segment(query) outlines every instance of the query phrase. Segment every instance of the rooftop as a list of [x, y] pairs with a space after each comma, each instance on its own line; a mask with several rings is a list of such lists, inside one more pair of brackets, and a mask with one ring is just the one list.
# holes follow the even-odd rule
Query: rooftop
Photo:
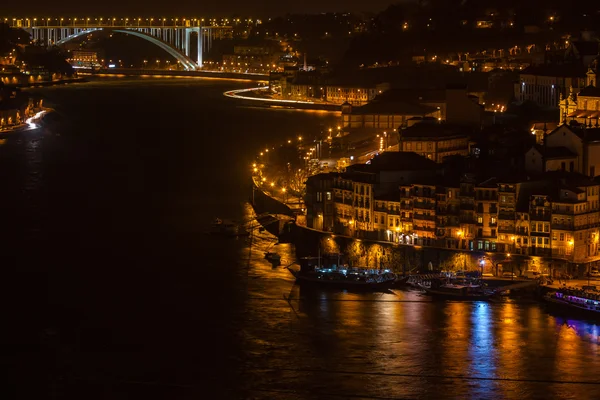
[[523, 75], [532, 75], [554, 77], [579, 77], [583, 78], [586, 77], [587, 67], [582, 65], [569, 63], [567, 64], [545, 64], [526, 67], [520, 74]]
[[578, 155], [567, 148], [562, 146], [556, 147], [545, 147], [539, 144], [532, 146], [546, 159], [555, 159], [574, 158]]
[[587, 86], [579, 92], [578, 96], [591, 97], [600, 97], [600, 88], [598, 87], [591, 86]]
[[439, 138], [446, 139], [457, 137], [464, 138], [468, 137], [472, 133], [471, 129], [455, 125], [442, 123], [418, 123], [410, 127], [402, 130], [401, 129], [400, 134], [402, 139], [406, 139], [410, 138], [411, 140]]
[[433, 107], [413, 103], [398, 101], [380, 101], [376, 99], [371, 102], [361, 107], [354, 107], [352, 110], [352, 114], [361, 115], [375, 115], [379, 114], [396, 115], [426, 115], [437, 111], [437, 109]]
[[348, 167], [347, 170], [354, 172], [360, 172], [375, 173], [385, 171], [404, 171], [427, 170], [437, 169], [440, 166], [431, 160], [412, 152], [385, 152], [371, 159], [371, 164], [355, 164]]

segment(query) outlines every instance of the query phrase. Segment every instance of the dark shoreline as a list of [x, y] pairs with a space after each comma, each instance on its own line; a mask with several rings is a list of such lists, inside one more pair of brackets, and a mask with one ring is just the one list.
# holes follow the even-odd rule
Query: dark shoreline
[[191, 78], [196, 77], [206, 78], [254, 81], [268, 81], [269, 77], [268, 75], [256, 74], [246, 74], [225, 72], [193, 71], [146, 70], [142, 69], [122, 69], [112, 68], [109, 70], [105, 69], [86, 72], [80, 72], [80, 75], [99, 76], [145, 76], [168, 77], [187, 77]]
[[55, 81], [46, 81], [23, 85], [17, 85], [15, 86], [23, 89], [30, 88], [46, 87], [58, 85], [62, 85], [72, 83], [84, 83], [89, 81], [85, 78], [81, 78], [77, 78], [63, 79]]

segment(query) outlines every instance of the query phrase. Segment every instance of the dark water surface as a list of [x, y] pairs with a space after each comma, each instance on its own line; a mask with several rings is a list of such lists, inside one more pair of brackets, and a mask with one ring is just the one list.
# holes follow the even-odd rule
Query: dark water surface
[[[5, 136], [0, 143], [1, 241], [6, 316], [4, 352], [12, 358], [10, 378], [17, 395], [6, 398], [155, 399], [342, 399], [346, 398], [469, 399], [600, 399], [599, 325], [553, 317], [536, 303], [433, 303], [418, 293], [397, 291], [387, 294], [365, 294], [306, 292], [295, 286], [287, 270], [274, 268], [261, 257], [273, 239], [261, 233], [251, 248], [246, 240], [220, 240], [205, 233], [215, 215], [244, 220], [252, 215], [247, 203], [250, 154], [265, 145], [308, 134], [335, 123], [333, 114], [247, 108], [221, 95], [223, 91], [251, 84], [210, 80], [113, 80], [39, 90], [49, 105], [57, 109], [64, 121], [52, 132], [32, 131]], [[293, 259], [293, 249], [288, 245], [277, 246], [285, 263]]]

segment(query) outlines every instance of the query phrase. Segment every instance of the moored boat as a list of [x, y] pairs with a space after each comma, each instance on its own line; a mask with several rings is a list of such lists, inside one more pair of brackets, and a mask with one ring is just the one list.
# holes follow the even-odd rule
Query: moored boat
[[281, 257], [279, 254], [272, 252], [265, 252], [265, 259], [266, 259], [271, 262], [275, 263], [279, 263], [281, 261]]
[[[340, 256], [336, 254], [323, 257], [331, 262], [321, 263], [321, 257], [307, 257], [300, 259], [300, 270], [287, 268], [299, 284], [346, 290], [360, 290], [373, 291], [389, 289], [393, 286], [397, 278], [395, 274], [388, 270], [357, 268], [350, 267], [339, 262]], [[338, 262], [333, 261], [337, 257]]]
[[418, 286], [429, 295], [436, 298], [452, 300], [465, 300], [470, 301], [485, 300], [494, 295], [494, 292], [486, 290], [484, 286], [475, 281], [466, 280], [432, 279], [429, 285], [422, 283]]
[[600, 293], [575, 289], [560, 289], [557, 291], [546, 295], [542, 298], [546, 304], [553, 309], [569, 316], [580, 317], [587, 319], [600, 319]]

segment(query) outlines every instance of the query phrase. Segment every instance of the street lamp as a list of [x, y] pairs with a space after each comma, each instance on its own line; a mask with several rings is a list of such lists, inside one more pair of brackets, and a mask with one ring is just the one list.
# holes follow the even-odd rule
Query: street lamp
[[509, 253], [507, 253], [507, 260], [509, 260], [508, 262], [512, 263], [511, 264], [511, 280], [514, 280], [514, 263], [510, 260], [511, 254]]

